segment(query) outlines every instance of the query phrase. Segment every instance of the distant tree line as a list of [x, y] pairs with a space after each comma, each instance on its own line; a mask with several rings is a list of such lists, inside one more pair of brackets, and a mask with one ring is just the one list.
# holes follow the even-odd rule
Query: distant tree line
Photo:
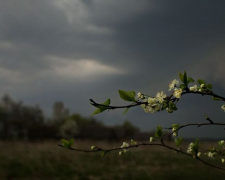
[[52, 117], [48, 118], [44, 115], [43, 111], [40, 107], [36, 106], [31, 106], [25, 105], [20, 101], [16, 101], [12, 99], [9, 95], [4, 95], [0, 101], [0, 140], [36, 140], [49, 139], [70, 138], [85, 139], [108, 140], [128, 139], [136, 136], [136, 139], [144, 139], [147, 137], [151, 136], [152, 133], [146, 133], [142, 132], [135, 126], [128, 121], [125, 121], [122, 125], [118, 125], [107, 127], [101, 122], [92, 117], [88, 118], [82, 116], [74, 113], [70, 113], [69, 109], [65, 107], [63, 102], [55, 102], [53, 105], [53, 110]]

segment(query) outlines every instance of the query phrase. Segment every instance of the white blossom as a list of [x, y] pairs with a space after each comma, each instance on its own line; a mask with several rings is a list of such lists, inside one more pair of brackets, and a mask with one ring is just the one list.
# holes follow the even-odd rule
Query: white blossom
[[193, 152], [192, 148], [189, 147], [187, 150], [188, 155], [189, 154], [192, 154], [192, 150]]
[[146, 111], [144, 112], [147, 112], [154, 113], [160, 110], [160, 104], [155, 103], [157, 104], [148, 105], [146, 106], [144, 110]]
[[165, 95], [163, 91], [160, 92], [159, 91], [156, 95], [156, 99], [159, 103], [163, 103], [164, 102], [164, 98], [166, 98], [166, 93]]
[[123, 155], [125, 153], [123, 151], [119, 151], [119, 155]]
[[214, 157], [216, 153], [214, 152], [208, 152], [208, 154], [207, 154], [209, 158], [214, 158]]
[[196, 92], [198, 89], [197, 85], [195, 85], [189, 88], [190, 90], [191, 91]]
[[95, 146], [91, 146], [91, 150], [96, 150], [98, 148]]
[[192, 142], [188, 145], [192, 148], [194, 147], [194, 143]]
[[125, 142], [124, 141], [121, 147], [122, 148], [124, 148], [129, 147], [129, 144]]
[[143, 94], [140, 92], [137, 93], [137, 98], [142, 99], [144, 99], [144, 94]]
[[179, 98], [180, 98], [182, 93], [182, 89], [180, 88], [175, 88], [173, 95], [174, 97]]
[[157, 103], [157, 102], [156, 98], [149, 97], [148, 99], [148, 103], [149, 105], [153, 105]]
[[176, 137], [177, 137], [177, 132], [173, 132], [173, 136]]
[[179, 81], [175, 79], [174, 80], [170, 82], [169, 87], [169, 91], [170, 91], [176, 87], [179, 83]]
[[152, 137], [150, 137], [149, 140], [151, 142], [153, 142], [154, 138]]
[[140, 92], [137, 93], [137, 98], [141, 98], [142, 93]]
[[225, 113], [225, 105], [223, 105], [221, 106], [222, 110], [224, 110]]
[[187, 152], [188, 154], [192, 154], [193, 150], [194, 144], [195, 143], [191, 142], [188, 147]]
[[148, 100], [148, 106], [147, 104], [144, 108], [144, 111], [148, 113], [148, 112], [153, 113], [160, 110], [160, 104], [158, 103], [156, 98], [149, 97]]
[[198, 152], [197, 155], [197, 157], [200, 157], [201, 156], [201, 152]]

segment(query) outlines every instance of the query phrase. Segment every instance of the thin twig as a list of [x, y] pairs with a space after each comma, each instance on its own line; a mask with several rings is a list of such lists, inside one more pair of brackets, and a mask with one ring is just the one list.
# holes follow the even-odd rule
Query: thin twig
[[[220, 123], [214, 122], [210, 119], [208, 118], [206, 119], [210, 122], [208, 123], [189, 123], [184, 125], [180, 125], [176, 130], [177, 131], [174, 131], [178, 133], [181, 129], [189, 126], [198, 126], [196, 127], [207, 126], [211, 125], [220, 126], [225, 126], [225, 123]], [[168, 127], [170, 128], [163, 128], [165, 129], [169, 129], [170, 130], [174, 128], [172, 127]], [[174, 132], [173, 132], [168, 135], [169, 136], [171, 136]]]
[[[147, 102], [143, 102], [137, 101], [133, 103], [128, 105], [118, 106], [114, 106], [101, 104], [96, 102], [92, 99], [90, 99], [91, 105], [95, 106], [96, 107], [104, 107], [110, 110], [111, 108], [111, 110], [115, 109], [128, 108], [139, 106], [143, 104], [147, 104]], [[187, 88], [183, 93], [182, 91], [182, 95], [191, 94], [198, 94], [203, 96], [205, 95], [215, 97], [220, 99], [224, 101], [225, 101], [225, 97], [223, 97], [214, 93], [210, 91], [211, 92], [203, 92], [195, 91], [197, 92], [191, 91], [190, 92]], [[173, 97], [172, 93], [171, 95], [167, 97], [167, 101], [168, 100], [173, 102], [177, 100], [177, 101], [180, 99], [174, 98], [176, 97], [172, 98]]]
[[[161, 140], [160, 143], [140, 143], [135, 145], [131, 145], [127, 147], [119, 147], [110, 149], [106, 149], [98, 148], [95, 150], [89, 150], [79, 149], [70, 147], [67, 149], [74, 151], [84, 152], [87, 153], [104, 152], [105, 154], [114, 151], [118, 151], [126, 149], [136, 148], [142, 146], [158, 146], [166, 148], [170, 150], [176, 151], [177, 153], [181, 153], [187, 156], [192, 157], [194, 156], [192, 155], [187, 153], [181, 150], [165, 144], [165, 143], [162, 138]], [[213, 164], [211, 164], [198, 157], [195, 158], [195, 159], [206, 165], [213, 167], [217, 169], [224, 170], [225, 172], [225, 168], [220, 167]], [[59, 144], [57, 146], [64, 147], [63, 145]]]
[[95, 102], [94, 100], [90, 99], [92, 105], [96, 107], [100, 106], [98, 107], [104, 107], [108, 109], [118, 109], [125, 108], [129, 108], [141, 105], [142, 104], [146, 104], [146, 102], [140, 102], [138, 101], [129, 105], [119, 106], [113, 106], [101, 104]]

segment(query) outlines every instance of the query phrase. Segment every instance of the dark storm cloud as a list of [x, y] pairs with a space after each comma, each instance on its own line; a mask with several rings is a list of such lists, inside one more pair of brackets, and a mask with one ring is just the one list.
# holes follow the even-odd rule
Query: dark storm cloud
[[[99, 0], [19, 0], [0, 1], [0, 90], [2, 94], [7, 93], [28, 103], [39, 104], [50, 111], [52, 103], [56, 100], [63, 100], [73, 110], [89, 115], [93, 109], [88, 105], [88, 99], [93, 98], [102, 101], [109, 97], [115, 99], [114, 103], [118, 103], [117, 89], [129, 89], [146, 92], [153, 95], [160, 90], [167, 91], [169, 81], [176, 77], [178, 71], [186, 70], [195, 78], [199, 77], [215, 83], [217, 88], [220, 84], [219, 94], [225, 90], [224, 78], [225, 56], [224, 52], [225, 42], [225, 14], [224, 10], [225, 2], [220, 0], [216, 2], [208, 0], [190, 1], [170, 0], [172, 1], [144, 0], [139, 2], [135, 0], [111, 1]], [[135, 111], [122, 118], [118, 112], [100, 115], [99, 118], [103, 118], [119, 119], [113, 123], [125, 118], [134, 120], [139, 113]], [[150, 121], [144, 122], [147, 127], [155, 124]], [[160, 115], [152, 115], [153, 119], [160, 119]], [[142, 121], [136, 123], [144, 128]], [[142, 116], [143, 119], [147, 118], [148, 114]], [[161, 118], [169, 118], [163, 114]], [[183, 116], [178, 113], [178, 118]], [[184, 107], [191, 110], [191, 107]]]
[[[225, 43], [224, 38], [225, 25], [224, 23], [225, 15], [223, 5], [207, 1], [202, 2], [200, 1], [195, 1], [191, 3], [185, 3], [181, 1], [174, 3], [168, 2], [165, 6], [165, 11], [152, 14], [151, 11], [139, 15], [133, 18], [132, 21], [126, 21], [117, 25], [117, 30], [118, 34], [117, 39], [119, 43], [118, 47], [119, 53], [136, 61], [138, 60], [146, 65], [153, 63], [159, 66], [162, 61], [166, 64], [174, 64], [175, 61], [183, 64], [187, 64], [187, 61], [195, 61], [195, 58], [200, 58], [208, 51], [212, 51]], [[194, 56], [194, 59], [190, 58]]]

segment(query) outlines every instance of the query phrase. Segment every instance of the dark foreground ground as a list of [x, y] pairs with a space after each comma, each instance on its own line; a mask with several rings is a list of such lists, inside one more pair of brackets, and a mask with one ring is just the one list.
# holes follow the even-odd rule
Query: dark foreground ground
[[[225, 171], [218, 170], [205, 165], [190, 158], [159, 147], [148, 147], [139, 148], [130, 151], [123, 156], [119, 156], [118, 152], [107, 154], [104, 158], [98, 153], [84, 153], [71, 151], [57, 146], [58, 142], [49, 142], [30, 143], [18, 142], [0, 142], [0, 180], [71, 180], [129, 180], [167, 180], [171, 179], [176, 180], [225, 180]], [[104, 147], [113, 147], [121, 144], [119, 143], [93, 142], [89, 141], [82, 142], [78, 141], [75, 146], [84, 147], [88, 150], [92, 144], [100, 144]]]

